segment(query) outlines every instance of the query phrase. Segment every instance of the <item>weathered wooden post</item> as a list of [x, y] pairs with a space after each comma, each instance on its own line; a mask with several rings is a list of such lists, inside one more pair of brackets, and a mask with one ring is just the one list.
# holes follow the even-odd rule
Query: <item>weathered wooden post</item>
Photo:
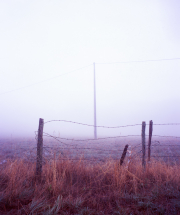
[[144, 171], [146, 167], [145, 154], [146, 150], [145, 143], [145, 132], [146, 122], [143, 121], [142, 124], [142, 164]]
[[120, 167], [122, 165], [126, 155], [128, 147], [128, 143], [125, 147], [120, 160]]
[[153, 126], [153, 122], [152, 119], [149, 123], [149, 134], [148, 147], [148, 163], [150, 161], [151, 151], [151, 144], [152, 136]]
[[44, 119], [40, 118], [39, 121], [38, 137], [37, 144], [37, 156], [36, 171], [36, 179], [39, 183], [41, 180], [42, 166], [42, 162], [43, 146], [43, 131], [44, 123]]

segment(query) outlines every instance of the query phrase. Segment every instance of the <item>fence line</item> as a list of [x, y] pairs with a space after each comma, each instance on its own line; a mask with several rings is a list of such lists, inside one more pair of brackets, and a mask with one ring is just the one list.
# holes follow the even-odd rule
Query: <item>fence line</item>
[[175, 157], [173, 158], [177, 157], [180, 157], [180, 156], [168, 156], [164, 155], [166, 156], [150, 156], [153, 157]]
[[[58, 156], [59, 161], [60, 160], [82, 160], [91, 161], [96, 162], [94, 161], [104, 162], [110, 158], [116, 161], [117, 159], [119, 162], [121, 153], [124, 150], [119, 149], [117, 150], [105, 149], [107, 150], [102, 149], [90, 148], [70, 148], [58, 147], [58, 151], [56, 146], [51, 146], [53, 147], [47, 146], [46, 145], [42, 148], [49, 153], [48, 155], [43, 153], [43, 159], [47, 160], [51, 160], [53, 158], [54, 154], [54, 153], [63, 153], [62, 149], [67, 150], [84, 150], [84, 149], [89, 151], [90, 150], [94, 150], [108, 152], [112, 152], [116, 151], [120, 155], [114, 154], [115, 157], [108, 157], [107, 154], [100, 155], [103, 156], [99, 158], [95, 157], [99, 155], [97, 153], [95, 156], [94, 158], [91, 154], [90, 156], [93, 158], [86, 158], [82, 159], [82, 157], [70, 157], [63, 157], [64, 155], [62, 154], [62, 158]], [[140, 144], [138, 144], [131, 148], [132, 153], [133, 152], [131, 156], [129, 154], [128, 157], [128, 161], [132, 159], [134, 159], [138, 158], [142, 159], [142, 157], [140, 156], [142, 152], [142, 150], [136, 151], [133, 150], [141, 147]], [[36, 151], [37, 147], [32, 147], [29, 152], [29, 148], [24, 148], [20, 147], [22, 148], [17, 148], [23, 150], [23, 154], [24, 153], [28, 151], [28, 155], [25, 154], [25, 159], [28, 159], [29, 161], [29, 155], [30, 157], [30, 161], [33, 161], [36, 159], [34, 151], [35, 149]], [[154, 155], [154, 153], [150, 156], [153, 158], [168, 158], [168, 157], [172, 159], [173, 158], [180, 158], [180, 156], [178, 155]], [[180, 145], [173, 145], [161, 144], [159, 145], [152, 145], [152, 147], [156, 147], [155, 148], [159, 146], [162, 147], [166, 147], [166, 146], [170, 147], [172, 146], [173, 147], [180, 146]], [[21, 156], [20, 157], [24, 159], [21, 152], [20, 152], [17, 154]], [[4, 161], [0, 163], [1, 164], [8, 162], [5, 159]], [[81, 155], [85, 155], [82, 151]], [[44, 161], [41, 162], [44, 163]]]
[[172, 145], [163, 144], [159, 145], [153, 145], [151, 146], [156, 146], [160, 147], [163, 146], [161, 147], [168, 146], [174, 146], [172, 147], [176, 146], [180, 147], [180, 145]]
[[[58, 147], [60, 149], [75, 149], [79, 150], [80, 149], [93, 150], [108, 151], [117, 151], [117, 150], [108, 149], [104, 150], [105, 149], [90, 148], [76, 148], [78, 147], [74, 148], [70, 148]], [[161, 144], [157, 145], [150, 145], [153, 147], [164, 147], [169, 146], [176, 147], [180, 147], [180, 145], [174, 145], [164, 144]], [[141, 143], [136, 145], [132, 148], [132, 149], [141, 147]], [[53, 146], [45, 146], [47, 145], [43, 146], [43, 148], [56, 148]], [[21, 148], [23, 147], [17, 149], [21, 149], [25, 151], [29, 150], [30, 149], [28, 148]], [[34, 148], [29, 148], [32, 150], [34, 150], [38, 148], [36, 147], [32, 147]], [[118, 148], [118, 151], [123, 151], [124, 150], [119, 150]], [[147, 143], [146, 146], [148, 146]]]
[[[73, 139], [58, 137], [53, 136], [47, 133], [43, 132], [43, 133], [47, 135], [42, 135], [44, 136], [51, 137], [59, 139], [69, 140], [74, 141], [95, 141], [103, 139], [107, 139], [118, 138], [125, 137], [123, 138], [128, 137], [139, 137], [142, 135], [132, 135], [116, 136], [106, 137], [102, 138], [92, 139]], [[152, 135], [155, 136], [159, 137], [172, 138], [180, 138], [180, 137], [176, 136], [170, 136], [156, 135]], [[147, 137], [150, 135], [144, 135]]]
[[58, 139], [61, 139], [75, 141], [95, 141], [105, 139], [117, 138], [124, 137], [129, 137], [142, 136], [140, 135], [132, 135], [118, 136], [114, 136], [101, 138], [93, 139], [72, 139], [66, 138], [56, 137], [44, 132], [42, 133], [46, 135], [42, 135], [44, 136], [51, 137]]
[[[68, 148], [60, 147], [58, 146], [59, 149], [75, 149], [79, 150], [80, 149], [93, 150], [108, 151], [117, 151], [117, 150], [107, 149], [90, 148], [76, 148], [78, 147], [72, 148]], [[172, 144], [174, 145], [164, 144], [161, 144], [157, 145], [150, 145], [153, 147], [164, 147], [168, 146], [173, 147], [180, 147], [180, 145], [176, 145]], [[17, 148], [20, 149], [24, 151], [31, 150], [37, 150], [37, 147], [31, 147], [33, 148], [25, 147], [27, 148], [23, 147], [25, 148], [22, 147]], [[48, 146], [44, 145], [43, 148], [50, 148], [52, 149], [56, 147], [54, 146]], [[141, 147], [141, 143], [136, 145], [132, 148], [132, 149]], [[119, 151], [124, 151], [119, 149], [118, 150]], [[148, 146], [147, 143], [146, 146]]]
[[[104, 150], [105, 149], [91, 148], [67, 148], [57, 147], [60, 149], [68, 149], [72, 150], [70, 149], [81, 150], [79, 149], [87, 150], [91, 150], [104, 151], [117, 151], [117, 150], [108, 149]], [[42, 147], [45, 148], [52, 148], [54, 147], [44, 146], [46, 147]], [[118, 151], [123, 151], [124, 150], [119, 150], [118, 148]]]
[[[57, 121], [61, 122], [65, 122], [70, 123], [83, 125], [88, 126], [95, 127], [110, 128], [117, 128], [124, 127], [139, 126], [143, 124], [135, 124], [129, 125], [115, 126], [96, 126], [88, 124], [78, 122], [65, 120], [51, 120], [44, 123], [45, 124], [51, 122]], [[155, 125], [180, 125], [180, 123], [164, 123], [162, 124], [152, 124]]]
[[76, 124], [78, 124], [86, 126], [96, 127], [109, 128], [113, 128], [128, 127], [141, 125], [141, 124], [128, 125], [120, 126], [116, 126], [112, 127], [108, 126], [96, 126], [88, 124], [71, 121], [63, 120], [52, 120], [50, 121], [45, 122], [45, 125], [47, 123], [56, 121], [65, 122]]
[[157, 135], [152, 135], [155, 136], [159, 137], [172, 138], [180, 138], [179, 136], [169, 136]]
[[152, 124], [155, 125], [180, 125], [180, 123], [166, 123], [164, 124]]
[[[73, 139], [57, 137], [54, 136], [44, 132], [43, 134], [45, 134], [44, 136], [50, 137], [56, 139], [54, 140], [58, 141], [63, 144], [70, 146], [74, 146], [74, 144], [70, 144], [62, 142], [61, 140], [76, 141], [92, 141], [106, 139], [128, 137], [137, 137], [141, 135], [133, 135], [117, 136], [107, 137], [95, 139]], [[152, 127], [151, 122], [152, 124], [152, 119], [149, 124], [150, 126], [151, 124], [151, 128], [149, 131], [149, 135], [145, 135], [145, 132], [143, 135], [144, 137], [149, 136], [148, 153], [149, 161], [150, 159], [150, 151], [151, 145], [152, 131]], [[44, 123], [47, 123], [57, 121], [61, 122], [65, 122], [78, 124], [86, 126], [90, 126], [94, 127], [94, 125], [93, 125], [77, 122], [65, 120], [51, 120]], [[138, 126], [142, 124], [134, 124], [132, 125], [114, 126], [115, 127], [105, 126], [97, 126], [95, 127], [108, 128], [121, 128], [123, 127]], [[153, 124], [153, 125], [158, 126], [163, 125], [180, 125], [180, 123], [163, 123], [161, 124]], [[180, 138], [180, 137], [174, 136], [155, 135], [154, 135], [152, 135], [156, 137], [171, 138]], [[152, 145], [152, 147], [157, 146], [160, 144], [161, 143], [157, 141], [159, 144], [157, 145]], [[137, 147], [141, 147], [139, 146], [135, 146], [133, 149]], [[145, 149], [143, 149], [143, 150], [145, 154]], [[143, 147], [147, 146], [145, 145], [145, 143]], [[89, 148], [89, 149], [93, 150], [90, 148]], [[143, 141], [145, 142], [144, 139]], [[173, 145], [168, 145], [171, 146]], [[86, 149], [88, 149], [87, 147]]]
[[[111, 129], [112, 128], [120, 128], [124, 127], [137, 126], [142, 125], [142, 131], [141, 135], [130, 135], [118, 136], [104, 137], [96, 139], [73, 139], [57, 137], [49, 134], [43, 131], [44, 124], [45, 124], [43, 119], [39, 119], [39, 129], [35, 133], [35, 138], [37, 141], [37, 146], [32, 149], [37, 148], [36, 174], [38, 181], [41, 181], [42, 166], [44, 162], [43, 159], [47, 159], [52, 157], [51, 151], [47, 156], [43, 153], [43, 149], [47, 151], [52, 148], [59, 153], [63, 155], [57, 158], [64, 160], [80, 160], [97, 162], [96, 161], [104, 162], [110, 158], [115, 160], [119, 160], [119, 165], [122, 165], [127, 152], [129, 154], [128, 159], [128, 163], [134, 158], [138, 157], [142, 159], [143, 170], [147, 169], [146, 168], [146, 147], [148, 144], [148, 159], [149, 163], [151, 157], [157, 158], [159, 157], [166, 158], [180, 158], [180, 155], [172, 155], [177, 153], [172, 151], [169, 147], [179, 147], [180, 145], [176, 144], [161, 144], [159, 140], [150, 141], [152, 137], [167, 138], [180, 138], [179, 136], [152, 135], [153, 128], [149, 129], [149, 135], [145, 134], [146, 123], [142, 121], [142, 124], [127, 125], [111, 127], [105, 126], [96, 126], [96, 127], [107, 128]], [[72, 144], [66, 143], [60, 140], [74, 141], [81, 142], [86, 141], [103, 140], [115, 138], [125, 138], [127, 137], [141, 137], [141, 143], [137, 144], [134, 146], [126, 145], [124, 149], [104, 149], [92, 147], [81, 147], [77, 144]], [[59, 147], [58, 145], [59, 151], [56, 146], [52, 147], [47, 146], [43, 146], [43, 136], [52, 138], [65, 145], [69, 147]], [[67, 157], [63, 152], [62, 150], [77, 150], [77, 152], [80, 157], [77, 157], [75, 153], [69, 155], [72, 157]], [[161, 151], [157, 147], [168, 147], [166, 151], [171, 155], [155, 155]], [[56, 121], [59, 121], [71, 123], [80, 124], [84, 126], [90, 126], [94, 127], [95, 126], [71, 121], [62, 120], [52, 120], [45, 123]], [[180, 123], [155, 124], [150, 121], [149, 125], [158, 126], [171, 125], [175, 126], [180, 125]], [[88, 155], [88, 157], [84, 157], [84, 152], [79, 150], [96, 151], [98, 152], [93, 154]], [[152, 148], [156, 149], [157, 148], [158, 150], [151, 155], [151, 150]], [[106, 157], [107, 153], [98, 153], [99, 152], [109, 152], [110, 157]], [[150, 138], [147, 145], [145, 138], [148, 136]], [[118, 158], [116, 159], [117, 155], [116, 153], [110, 154], [110, 152], [115, 152], [119, 153]], [[139, 147], [143, 148], [140, 150], [136, 150], [140, 148]], [[131, 154], [134, 150], [135, 154]], [[99, 158], [99, 155], [104, 156]], [[26, 149], [20, 148], [25, 151]], [[130, 150], [127, 150], [129, 146]], [[139, 155], [142, 154], [142, 156]], [[90, 157], [92, 158], [87, 158]]]

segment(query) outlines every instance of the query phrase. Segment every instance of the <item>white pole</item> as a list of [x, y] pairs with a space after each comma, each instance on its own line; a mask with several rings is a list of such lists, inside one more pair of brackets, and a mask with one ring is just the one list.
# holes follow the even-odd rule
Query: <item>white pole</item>
[[95, 74], [95, 62], [94, 64], [94, 139], [97, 139], [97, 134], [96, 119], [96, 89]]

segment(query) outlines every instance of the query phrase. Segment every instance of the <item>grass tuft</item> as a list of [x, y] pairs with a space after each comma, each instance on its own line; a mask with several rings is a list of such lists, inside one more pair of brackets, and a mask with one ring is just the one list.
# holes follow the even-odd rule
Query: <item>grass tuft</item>
[[103, 163], [95, 163], [91, 164], [81, 160], [63, 160], [55, 158], [43, 165], [42, 179], [41, 183], [36, 183], [34, 175], [35, 173], [35, 164], [26, 162], [23, 160], [8, 160], [4, 166], [1, 166], [0, 177], [0, 214], [19, 214], [36, 215], [74, 214], [78, 215], [103, 214], [153, 214], [180, 214], [180, 167], [176, 165], [171, 166], [159, 161], [153, 161], [147, 165], [146, 171], [143, 171], [141, 164], [137, 159], [127, 165], [119, 166], [118, 162], [110, 159]]

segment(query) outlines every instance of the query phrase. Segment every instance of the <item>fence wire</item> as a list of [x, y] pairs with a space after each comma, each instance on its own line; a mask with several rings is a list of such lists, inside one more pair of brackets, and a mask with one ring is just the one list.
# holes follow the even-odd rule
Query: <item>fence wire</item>
[[96, 126], [88, 124], [71, 121], [65, 120], [51, 120], [44, 123], [45, 124], [51, 122], [59, 121], [60, 122], [64, 122], [76, 124], [87, 126], [93, 127], [106, 128], [116, 128], [129, 127], [141, 125], [141, 124], [128, 125], [116, 126]]
[[[94, 161], [92, 162], [99, 161], [104, 161], [110, 158], [113, 158], [113, 160], [120, 160], [123, 150], [125, 143], [120, 142], [118, 148], [114, 149], [111, 147], [115, 147], [111, 142], [105, 147], [106, 143], [105, 141], [103, 146], [101, 141], [102, 148], [100, 148], [100, 144], [96, 147], [86, 146], [82, 146], [80, 142], [84, 142], [87, 144], [92, 144], [87, 141], [94, 141], [94, 144], [100, 140], [108, 140], [117, 139], [122, 138], [137, 137], [141, 137], [141, 135], [127, 135], [119, 136], [101, 137], [96, 139], [92, 138], [86, 139], [81, 139], [67, 138], [54, 136], [43, 131], [43, 137], [51, 138], [63, 145], [50, 145], [44, 144], [43, 148], [44, 150], [43, 155], [43, 159], [48, 159], [48, 157], [52, 158], [52, 156], [56, 154], [62, 156], [58, 157], [63, 160], [75, 160]], [[180, 157], [180, 150], [176, 148], [180, 147], [180, 141], [176, 144], [172, 144], [166, 143], [166, 144], [161, 140], [153, 140], [151, 143], [151, 157], [156, 159], [159, 158], [171, 158], [171, 159]], [[127, 152], [127, 156], [128, 162], [132, 159], [141, 158], [142, 156], [142, 144], [138, 139], [139, 143], [134, 144], [132, 140], [132, 144], [128, 142], [129, 147]], [[30, 148], [26, 147], [18, 147], [19, 152], [16, 153], [12, 156], [18, 155], [19, 157], [23, 157], [22, 154], [27, 158], [31, 157], [31, 160], [36, 160], [36, 153], [37, 147], [32, 147]], [[126, 125], [110, 127], [111, 126], [95, 126], [97, 127], [111, 129], [127, 127], [139, 126], [143, 124], [134, 124], [132, 125]], [[76, 122], [64, 120], [52, 120], [45, 122], [45, 124], [56, 121], [63, 122], [72, 123], [81, 125], [86, 126], [90, 126], [95, 127], [92, 125]], [[152, 138], [162, 138], [166, 139], [167, 138], [180, 138], [179, 136], [152, 135]], [[180, 125], [180, 123], [166, 123], [162, 124], [153, 124], [153, 126], [175, 126]], [[35, 140], [38, 141], [38, 133], [39, 132], [35, 131]], [[147, 154], [148, 145], [146, 143], [146, 156]], [[68, 157], [63, 153], [67, 153]], [[70, 140], [74, 143], [69, 143]], [[116, 148], [118, 143], [113, 143], [116, 144]], [[147, 138], [150, 135], [146, 135]], [[108, 146], [110, 148], [105, 148]], [[3, 148], [1, 150], [3, 153]]]

